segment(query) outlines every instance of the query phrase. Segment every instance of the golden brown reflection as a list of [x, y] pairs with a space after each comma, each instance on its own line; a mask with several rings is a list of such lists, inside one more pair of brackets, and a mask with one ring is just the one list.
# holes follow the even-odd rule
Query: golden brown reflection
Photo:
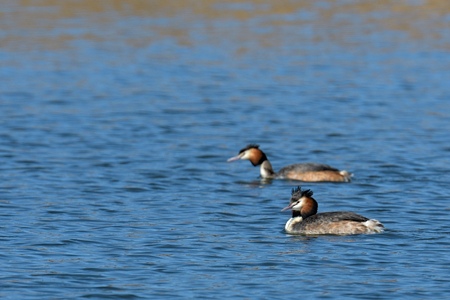
[[[449, 26], [450, 1], [446, 0], [389, 0], [342, 2], [330, 0], [318, 1], [280, 1], [258, 0], [247, 1], [197, 0], [185, 0], [181, 1], [115, 0], [96, 1], [88, 0], [19, 0], [0, 7], [0, 18], [3, 30], [6, 34], [1, 35], [0, 40], [3, 46], [31, 43], [43, 47], [61, 46], [74, 39], [83, 39], [97, 41], [125, 39], [129, 43], [136, 46], [145, 45], [156, 41], [162, 37], [172, 37], [182, 44], [192, 44], [189, 34], [192, 29], [192, 23], [202, 21], [205, 28], [204, 34], [211, 39], [217, 39], [217, 34], [228, 34], [227, 30], [222, 27], [218, 33], [214, 20], [238, 20], [240, 30], [236, 34], [236, 27], [229, 29], [230, 36], [226, 36], [232, 42], [241, 42], [247, 39], [259, 40], [258, 44], [264, 48], [279, 44], [276, 39], [279, 31], [294, 26], [310, 26], [324, 30], [313, 31], [316, 39], [335, 39], [337, 43], [342, 41], [343, 37], [349, 30], [354, 34], [368, 34], [362, 30], [378, 31], [383, 30], [392, 30], [404, 32], [409, 39], [433, 41], [444, 47], [449, 47], [448, 41], [441, 41]], [[117, 22], [130, 17], [140, 17], [144, 19], [171, 18], [176, 21], [158, 25], [147, 23], [124, 26], [117, 28]], [[255, 29], [250, 29], [251, 26], [266, 26], [274, 29], [272, 34], [255, 34]], [[352, 23], [352, 16], [363, 16], [364, 24], [369, 26], [362, 29]], [[297, 16], [303, 12], [309, 12], [313, 17], [304, 19]], [[73, 33], [69, 30], [63, 30], [59, 33], [58, 29], [68, 29], [80, 27], [82, 32]], [[258, 19], [257, 25], [249, 25], [246, 21]], [[327, 27], [333, 32], [328, 35]]]
[[[51, 0], [19, 0], [20, 7], [51, 7], [56, 8], [54, 17], [61, 18], [73, 17], [81, 13], [100, 13], [112, 10], [125, 15], [148, 16], [172, 16], [187, 12], [210, 18], [216, 18], [221, 17], [243, 19], [266, 14], [288, 14], [296, 12], [301, 9], [322, 8], [326, 9], [327, 5], [316, 5], [320, 3], [332, 3], [331, 13], [342, 11], [351, 11], [355, 13], [366, 13], [376, 11], [381, 9], [401, 13], [411, 14], [424, 17], [429, 17], [433, 14], [444, 15], [449, 12], [450, 6], [448, 0], [389, 0], [367, 1], [356, 1], [349, 3], [336, 5], [336, 1], [312, 1], [308, 0], [298, 1], [281, 1], [259, 0], [245, 1], [245, 5], [240, 5], [244, 2], [240, 0], [186, 0], [182, 1], [174, 0], [167, 1], [153, 0], [130, 0], [126, 1], [118, 0], [95, 1], [87, 0], [69, 1]], [[220, 9], [225, 4], [236, 4], [237, 9]], [[252, 9], [238, 9], [245, 6]]]

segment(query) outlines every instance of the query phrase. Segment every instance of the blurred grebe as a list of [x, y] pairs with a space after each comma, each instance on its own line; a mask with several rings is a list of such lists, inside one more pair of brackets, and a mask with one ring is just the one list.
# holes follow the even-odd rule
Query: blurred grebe
[[226, 161], [230, 162], [238, 160], [248, 160], [255, 166], [260, 165], [260, 174], [262, 178], [288, 179], [297, 180], [308, 182], [350, 182], [352, 174], [344, 170], [342, 171], [325, 164], [311, 163], [292, 164], [283, 168], [278, 172], [274, 171], [271, 164], [263, 151], [259, 149], [259, 145], [251, 144], [240, 150], [238, 155], [230, 158]]
[[289, 205], [281, 211], [292, 209], [292, 217], [287, 222], [285, 226], [285, 232], [292, 234], [317, 235], [325, 234], [338, 235], [364, 234], [375, 233], [379, 233], [384, 230], [384, 226], [378, 220], [370, 219], [352, 212], [341, 211], [335, 212], [327, 212], [317, 214], [318, 204], [316, 200], [312, 198], [313, 192], [310, 190], [303, 190], [299, 187], [292, 190], [292, 196]]

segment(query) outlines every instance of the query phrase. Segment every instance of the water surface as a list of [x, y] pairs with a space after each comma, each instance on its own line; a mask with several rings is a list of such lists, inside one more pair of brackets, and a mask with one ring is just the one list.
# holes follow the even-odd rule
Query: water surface
[[[64, 3], [44, 1], [6, 1], [0, 9], [0, 109], [0, 177], [0, 263], [0, 295], [3, 299], [152, 298], [252, 299], [256, 298], [285, 299], [300, 294], [303, 298], [404, 299], [445, 298], [449, 293], [449, 161], [450, 63], [449, 8], [446, 1], [324, 1], [277, 4], [264, 1], [189, 1], [165, 4], [137, 1], [81, 1]], [[350, 210], [382, 221], [388, 230], [381, 235], [307, 237], [286, 235], [282, 230], [290, 214], [279, 212], [289, 201], [291, 189], [299, 185], [313, 190], [321, 211]], [[276, 169], [291, 163], [311, 161], [327, 163], [355, 174], [350, 184], [302, 183], [291, 181], [261, 182], [258, 170], [246, 162], [225, 163], [248, 143], [259, 143]]]

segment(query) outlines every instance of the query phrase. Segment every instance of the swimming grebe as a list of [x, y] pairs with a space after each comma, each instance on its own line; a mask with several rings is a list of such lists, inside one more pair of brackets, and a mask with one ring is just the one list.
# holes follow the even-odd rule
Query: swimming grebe
[[240, 150], [237, 156], [232, 157], [227, 160], [229, 162], [235, 161], [240, 159], [244, 160], [245, 159], [250, 160], [254, 167], [260, 165], [260, 174], [262, 178], [269, 179], [273, 178], [298, 180], [308, 182], [319, 182], [323, 181], [334, 182], [350, 182], [352, 174], [346, 171], [341, 171], [326, 164], [310, 163], [305, 163], [289, 165], [283, 168], [278, 172], [274, 171], [271, 164], [263, 151], [259, 149], [259, 145], [251, 144]]
[[287, 222], [285, 226], [285, 232], [292, 234], [317, 235], [325, 234], [340, 235], [379, 233], [384, 230], [384, 226], [378, 220], [370, 219], [352, 212], [341, 211], [337, 212], [327, 212], [317, 214], [318, 204], [314, 198], [312, 198], [313, 192], [310, 190], [303, 190], [299, 187], [292, 190], [292, 196], [289, 205], [281, 211], [292, 209], [292, 217]]

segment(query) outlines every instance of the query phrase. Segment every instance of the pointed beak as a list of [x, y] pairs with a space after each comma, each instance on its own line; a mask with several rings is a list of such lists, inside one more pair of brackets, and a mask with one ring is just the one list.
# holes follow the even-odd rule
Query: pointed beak
[[232, 162], [238, 160], [242, 157], [243, 153], [242, 153], [238, 155], [230, 158], [226, 161], [228, 162]]
[[296, 204], [297, 204], [297, 202], [293, 202], [291, 203], [286, 207], [281, 210], [282, 212], [290, 209]]

